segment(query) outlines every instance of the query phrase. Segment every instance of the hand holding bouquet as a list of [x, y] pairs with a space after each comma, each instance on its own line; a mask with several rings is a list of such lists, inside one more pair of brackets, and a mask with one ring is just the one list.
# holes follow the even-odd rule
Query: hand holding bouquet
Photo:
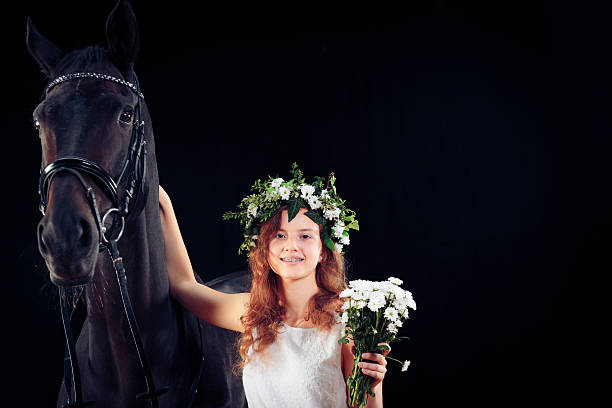
[[[343, 312], [340, 313], [342, 321], [346, 327], [345, 335], [338, 342], [349, 343], [349, 336], [353, 339], [355, 349], [354, 369], [347, 381], [349, 389], [349, 406], [363, 407], [367, 405], [369, 395], [374, 396], [371, 387], [371, 377], [364, 374], [359, 370], [358, 365], [362, 357], [362, 353], [374, 352], [387, 347], [378, 343], [390, 343], [401, 338], [396, 336], [398, 330], [408, 318], [408, 308], [417, 309], [411, 293], [401, 288], [402, 280], [391, 277], [386, 281], [377, 282], [362, 280], [354, 280], [349, 283], [349, 288], [340, 293], [340, 298], [347, 298], [343, 306]], [[402, 367], [402, 372], [407, 369], [410, 361], [404, 361]], [[403, 362], [387, 356], [386, 358], [402, 363]]]

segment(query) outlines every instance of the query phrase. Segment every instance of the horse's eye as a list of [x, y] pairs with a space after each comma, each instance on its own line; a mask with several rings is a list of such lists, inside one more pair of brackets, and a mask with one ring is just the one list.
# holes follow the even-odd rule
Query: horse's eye
[[129, 110], [127, 110], [122, 112], [119, 118], [120, 121], [126, 124], [127, 124], [131, 123], [133, 115], [133, 111]]
[[34, 120], [34, 126], [37, 131], [40, 130], [40, 124], [38, 120]]

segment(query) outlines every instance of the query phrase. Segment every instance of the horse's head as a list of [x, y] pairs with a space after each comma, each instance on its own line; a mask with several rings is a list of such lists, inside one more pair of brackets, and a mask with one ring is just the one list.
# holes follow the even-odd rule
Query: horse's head
[[[120, 0], [110, 14], [106, 24], [107, 49], [96, 46], [65, 53], [40, 34], [28, 19], [27, 48], [50, 81], [42, 101], [35, 109], [33, 117], [40, 136], [42, 151], [41, 192], [41, 209], [44, 215], [38, 226], [38, 239], [39, 249], [49, 269], [52, 282], [57, 285], [68, 286], [87, 283], [94, 274], [104, 228], [116, 223], [113, 234], [117, 236], [122, 216], [133, 210], [126, 198], [131, 194], [121, 193], [131, 187], [138, 192], [145, 167], [142, 162], [145, 153], [144, 144], [139, 141], [139, 124], [146, 112], [133, 71], [133, 66], [138, 50], [138, 32], [135, 16], [128, 2]], [[119, 208], [103, 220], [106, 211], [112, 208]]]

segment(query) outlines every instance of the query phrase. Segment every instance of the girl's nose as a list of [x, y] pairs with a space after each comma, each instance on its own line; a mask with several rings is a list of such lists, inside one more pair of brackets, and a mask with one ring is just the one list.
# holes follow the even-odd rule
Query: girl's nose
[[298, 248], [297, 241], [295, 238], [289, 238], [285, 241], [285, 245], [283, 249], [289, 251], [297, 251]]

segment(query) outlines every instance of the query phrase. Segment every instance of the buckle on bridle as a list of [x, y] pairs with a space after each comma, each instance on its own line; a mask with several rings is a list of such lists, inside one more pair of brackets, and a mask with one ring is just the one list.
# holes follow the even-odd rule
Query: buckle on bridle
[[102, 218], [101, 223], [101, 235], [102, 241], [106, 244], [108, 244], [110, 238], [108, 238], [105, 236], [107, 229], [105, 225], [105, 221], [107, 216], [115, 212], [121, 217], [121, 228], [117, 236], [114, 240], [118, 242], [122, 236], [124, 231], [125, 223], [125, 218], [118, 208], [109, 208], [105, 213]]

